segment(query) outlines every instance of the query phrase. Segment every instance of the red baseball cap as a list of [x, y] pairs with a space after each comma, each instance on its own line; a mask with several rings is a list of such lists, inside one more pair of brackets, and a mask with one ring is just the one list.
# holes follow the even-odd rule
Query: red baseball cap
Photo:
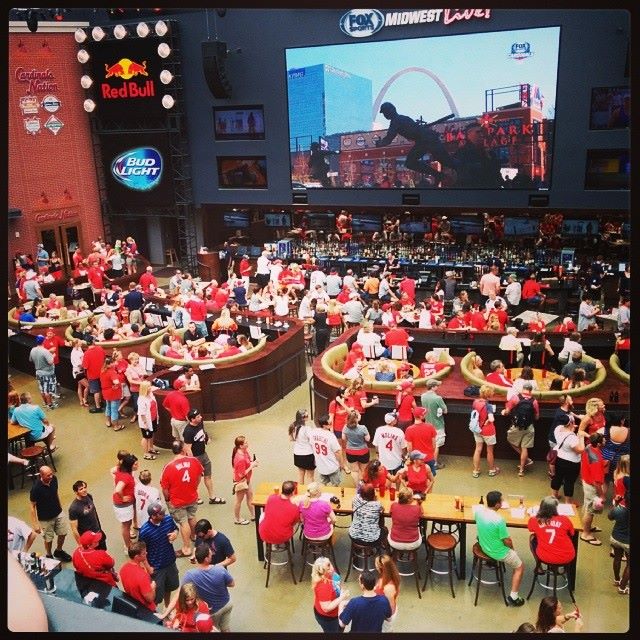
[[413, 409], [413, 413], [414, 417], [423, 417], [427, 414], [427, 409], [423, 407], [414, 407]]
[[184, 387], [186, 383], [187, 382], [183, 379], [178, 378], [174, 381], [173, 385], [174, 389], [178, 390]]
[[400, 383], [400, 387], [404, 390], [404, 389], [408, 389], [414, 386], [412, 381], [408, 380], [404, 380]]
[[102, 532], [85, 531], [79, 538], [81, 546], [88, 546], [94, 543], [100, 542], [103, 536]]

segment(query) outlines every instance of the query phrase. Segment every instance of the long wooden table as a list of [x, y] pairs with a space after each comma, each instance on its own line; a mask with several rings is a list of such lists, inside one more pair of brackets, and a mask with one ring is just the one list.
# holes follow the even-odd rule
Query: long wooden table
[[[458, 561], [459, 567], [459, 579], [464, 580], [466, 576], [466, 524], [475, 524], [474, 507], [479, 501], [479, 495], [469, 496], [460, 496], [464, 505], [464, 510], [455, 510], [455, 495], [436, 494], [428, 494], [422, 504], [422, 520], [425, 525], [429, 521], [457, 524], [459, 528], [459, 539], [460, 549]], [[253, 502], [255, 509], [255, 525], [258, 559], [264, 562], [264, 548], [259, 532], [259, 519], [269, 496], [274, 493], [274, 486], [280, 488], [281, 482], [261, 482], [254, 491]], [[508, 527], [527, 528], [529, 517], [526, 509], [539, 506], [539, 500], [524, 500], [524, 516], [514, 515], [511, 510], [520, 506], [504, 493], [502, 498], [510, 507], [500, 509], [499, 513], [505, 520]], [[333, 511], [339, 515], [352, 515], [352, 501], [356, 491], [354, 487], [343, 487], [323, 486], [322, 492], [337, 496], [341, 502], [340, 507], [332, 504]], [[574, 561], [569, 567], [568, 578], [571, 589], [575, 590], [576, 569], [578, 554], [578, 539], [582, 524], [578, 508], [574, 506], [575, 515], [568, 516], [573, 525], [575, 532], [572, 540], [576, 553]], [[385, 517], [390, 517], [391, 502], [388, 489], [384, 497], [376, 497], [383, 506]], [[298, 485], [298, 496], [304, 495], [306, 485]], [[523, 558], [523, 549], [518, 553]]]

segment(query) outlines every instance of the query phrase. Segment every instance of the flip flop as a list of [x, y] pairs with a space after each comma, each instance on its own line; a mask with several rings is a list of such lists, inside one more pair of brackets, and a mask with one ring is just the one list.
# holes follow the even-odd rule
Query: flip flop
[[156, 460], [157, 458], [158, 457], [152, 454], [145, 454], [143, 457], [143, 459], [148, 460]]
[[594, 546], [600, 546], [602, 545], [602, 541], [596, 538], [585, 538], [581, 536], [580, 535], [580, 540], [584, 541]]
[[182, 550], [183, 549], [180, 549], [175, 552], [176, 559], [177, 558], [186, 558], [184, 557], [190, 558], [192, 554], [191, 553], [191, 552], [185, 554]]
[[116, 428], [114, 426], [113, 431], [116, 432], [120, 431], [124, 429], [126, 425], [122, 424], [120, 426]]
[[601, 533], [603, 531], [602, 529], [598, 527], [593, 527], [592, 525], [591, 530], [592, 532], [597, 533]]
[[211, 498], [208, 500], [209, 504], [218, 504], [216, 505], [222, 504], [226, 504], [226, 500], [220, 497], [216, 496], [217, 497]]
[[239, 525], [249, 525], [250, 523], [250, 521], [246, 519], [244, 519], [240, 521], [234, 521], [234, 524]]

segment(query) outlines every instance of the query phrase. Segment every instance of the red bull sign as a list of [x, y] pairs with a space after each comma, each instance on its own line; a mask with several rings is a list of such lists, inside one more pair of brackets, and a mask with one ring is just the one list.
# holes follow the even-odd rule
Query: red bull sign
[[142, 84], [138, 81], [131, 81], [131, 79], [140, 76], [145, 77], [149, 75], [147, 71], [147, 61], [137, 62], [126, 58], [122, 58], [111, 65], [104, 63], [105, 75], [105, 79], [119, 78], [125, 81], [119, 86], [114, 86], [108, 82], [101, 83], [101, 97], [105, 99], [136, 98], [144, 98], [155, 97], [155, 84], [152, 79], [148, 79]]

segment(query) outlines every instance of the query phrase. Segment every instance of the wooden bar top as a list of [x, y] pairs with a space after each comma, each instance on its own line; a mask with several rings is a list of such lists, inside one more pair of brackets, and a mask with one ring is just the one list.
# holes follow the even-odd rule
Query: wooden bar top
[[23, 427], [17, 424], [14, 424], [10, 421], [8, 421], [8, 442], [18, 439], [24, 436], [29, 433], [29, 429]]

